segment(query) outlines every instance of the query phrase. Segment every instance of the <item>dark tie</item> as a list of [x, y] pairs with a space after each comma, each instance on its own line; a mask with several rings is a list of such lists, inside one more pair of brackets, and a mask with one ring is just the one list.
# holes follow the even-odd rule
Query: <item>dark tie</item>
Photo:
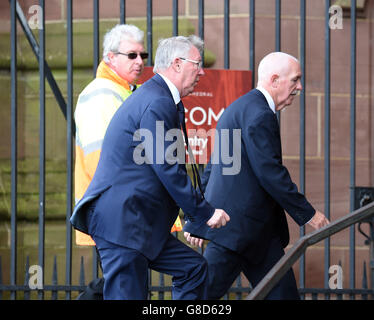
[[190, 160], [192, 161], [192, 165], [193, 179], [194, 186], [196, 189], [196, 180], [202, 196], [202, 198], [204, 198], [204, 194], [201, 187], [201, 181], [200, 177], [195, 161], [192, 151], [190, 148], [188, 141], [188, 137], [185, 122], [185, 114], [184, 107], [182, 101], [181, 101], [177, 104], [177, 108], [179, 117], [179, 121], [181, 125], [188, 151], [189, 152]]

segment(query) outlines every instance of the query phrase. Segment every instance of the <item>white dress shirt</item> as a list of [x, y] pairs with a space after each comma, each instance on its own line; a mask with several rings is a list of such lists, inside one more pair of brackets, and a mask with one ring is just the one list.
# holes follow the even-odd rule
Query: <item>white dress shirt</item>
[[159, 73], [159, 75], [163, 78], [172, 94], [175, 104], [177, 105], [180, 101], [181, 100], [179, 91], [178, 90], [174, 84], [165, 76]]
[[274, 113], [276, 113], [275, 104], [272, 98], [268, 92], [267, 90], [260, 86], [259, 85], [256, 89], [260, 91], [265, 97], [267, 101], [269, 106]]

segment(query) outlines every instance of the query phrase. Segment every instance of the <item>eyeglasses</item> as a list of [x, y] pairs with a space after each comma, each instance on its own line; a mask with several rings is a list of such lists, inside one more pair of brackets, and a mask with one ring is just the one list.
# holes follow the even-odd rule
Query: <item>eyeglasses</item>
[[127, 56], [130, 60], [134, 60], [135, 59], [140, 55], [141, 59], [147, 59], [149, 54], [144, 52], [140, 53], [133, 52], [127, 53], [117, 52], [114, 54], [118, 54]]
[[202, 68], [202, 61], [198, 61], [189, 59], [188, 58], [178, 57], [182, 60], [190, 62], [195, 64], [199, 70], [200, 69]]

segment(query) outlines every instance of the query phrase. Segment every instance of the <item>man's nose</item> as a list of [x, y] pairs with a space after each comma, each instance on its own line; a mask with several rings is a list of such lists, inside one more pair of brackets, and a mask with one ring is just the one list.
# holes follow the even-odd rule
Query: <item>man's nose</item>
[[137, 63], [142, 64], [144, 63], [144, 61], [141, 57], [140, 54], [138, 54], [136, 59], [135, 60]]
[[204, 69], [201, 67], [199, 70], [199, 71], [198, 75], [201, 76], [205, 75]]
[[301, 81], [299, 78], [297, 88], [296, 89], [300, 91], [302, 91], [303, 87], [302, 86]]

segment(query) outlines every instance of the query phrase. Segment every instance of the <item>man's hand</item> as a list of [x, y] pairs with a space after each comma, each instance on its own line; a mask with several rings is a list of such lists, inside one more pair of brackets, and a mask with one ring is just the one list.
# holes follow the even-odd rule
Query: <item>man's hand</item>
[[198, 238], [196, 237], [192, 237], [189, 232], [184, 232], [184, 237], [186, 238], [187, 242], [191, 244], [193, 246], [197, 246], [201, 248], [203, 243], [203, 239]]
[[321, 211], [316, 211], [315, 215], [313, 217], [308, 223], [310, 225], [316, 230], [321, 228], [325, 226], [330, 223], [330, 222]]
[[211, 228], [219, 228], [226, 225], [226, 224], [230, 219], [229, 215], [223, 210], [221, 209], [216, 209], [212, 217], [207, 221], [207, 225]]

